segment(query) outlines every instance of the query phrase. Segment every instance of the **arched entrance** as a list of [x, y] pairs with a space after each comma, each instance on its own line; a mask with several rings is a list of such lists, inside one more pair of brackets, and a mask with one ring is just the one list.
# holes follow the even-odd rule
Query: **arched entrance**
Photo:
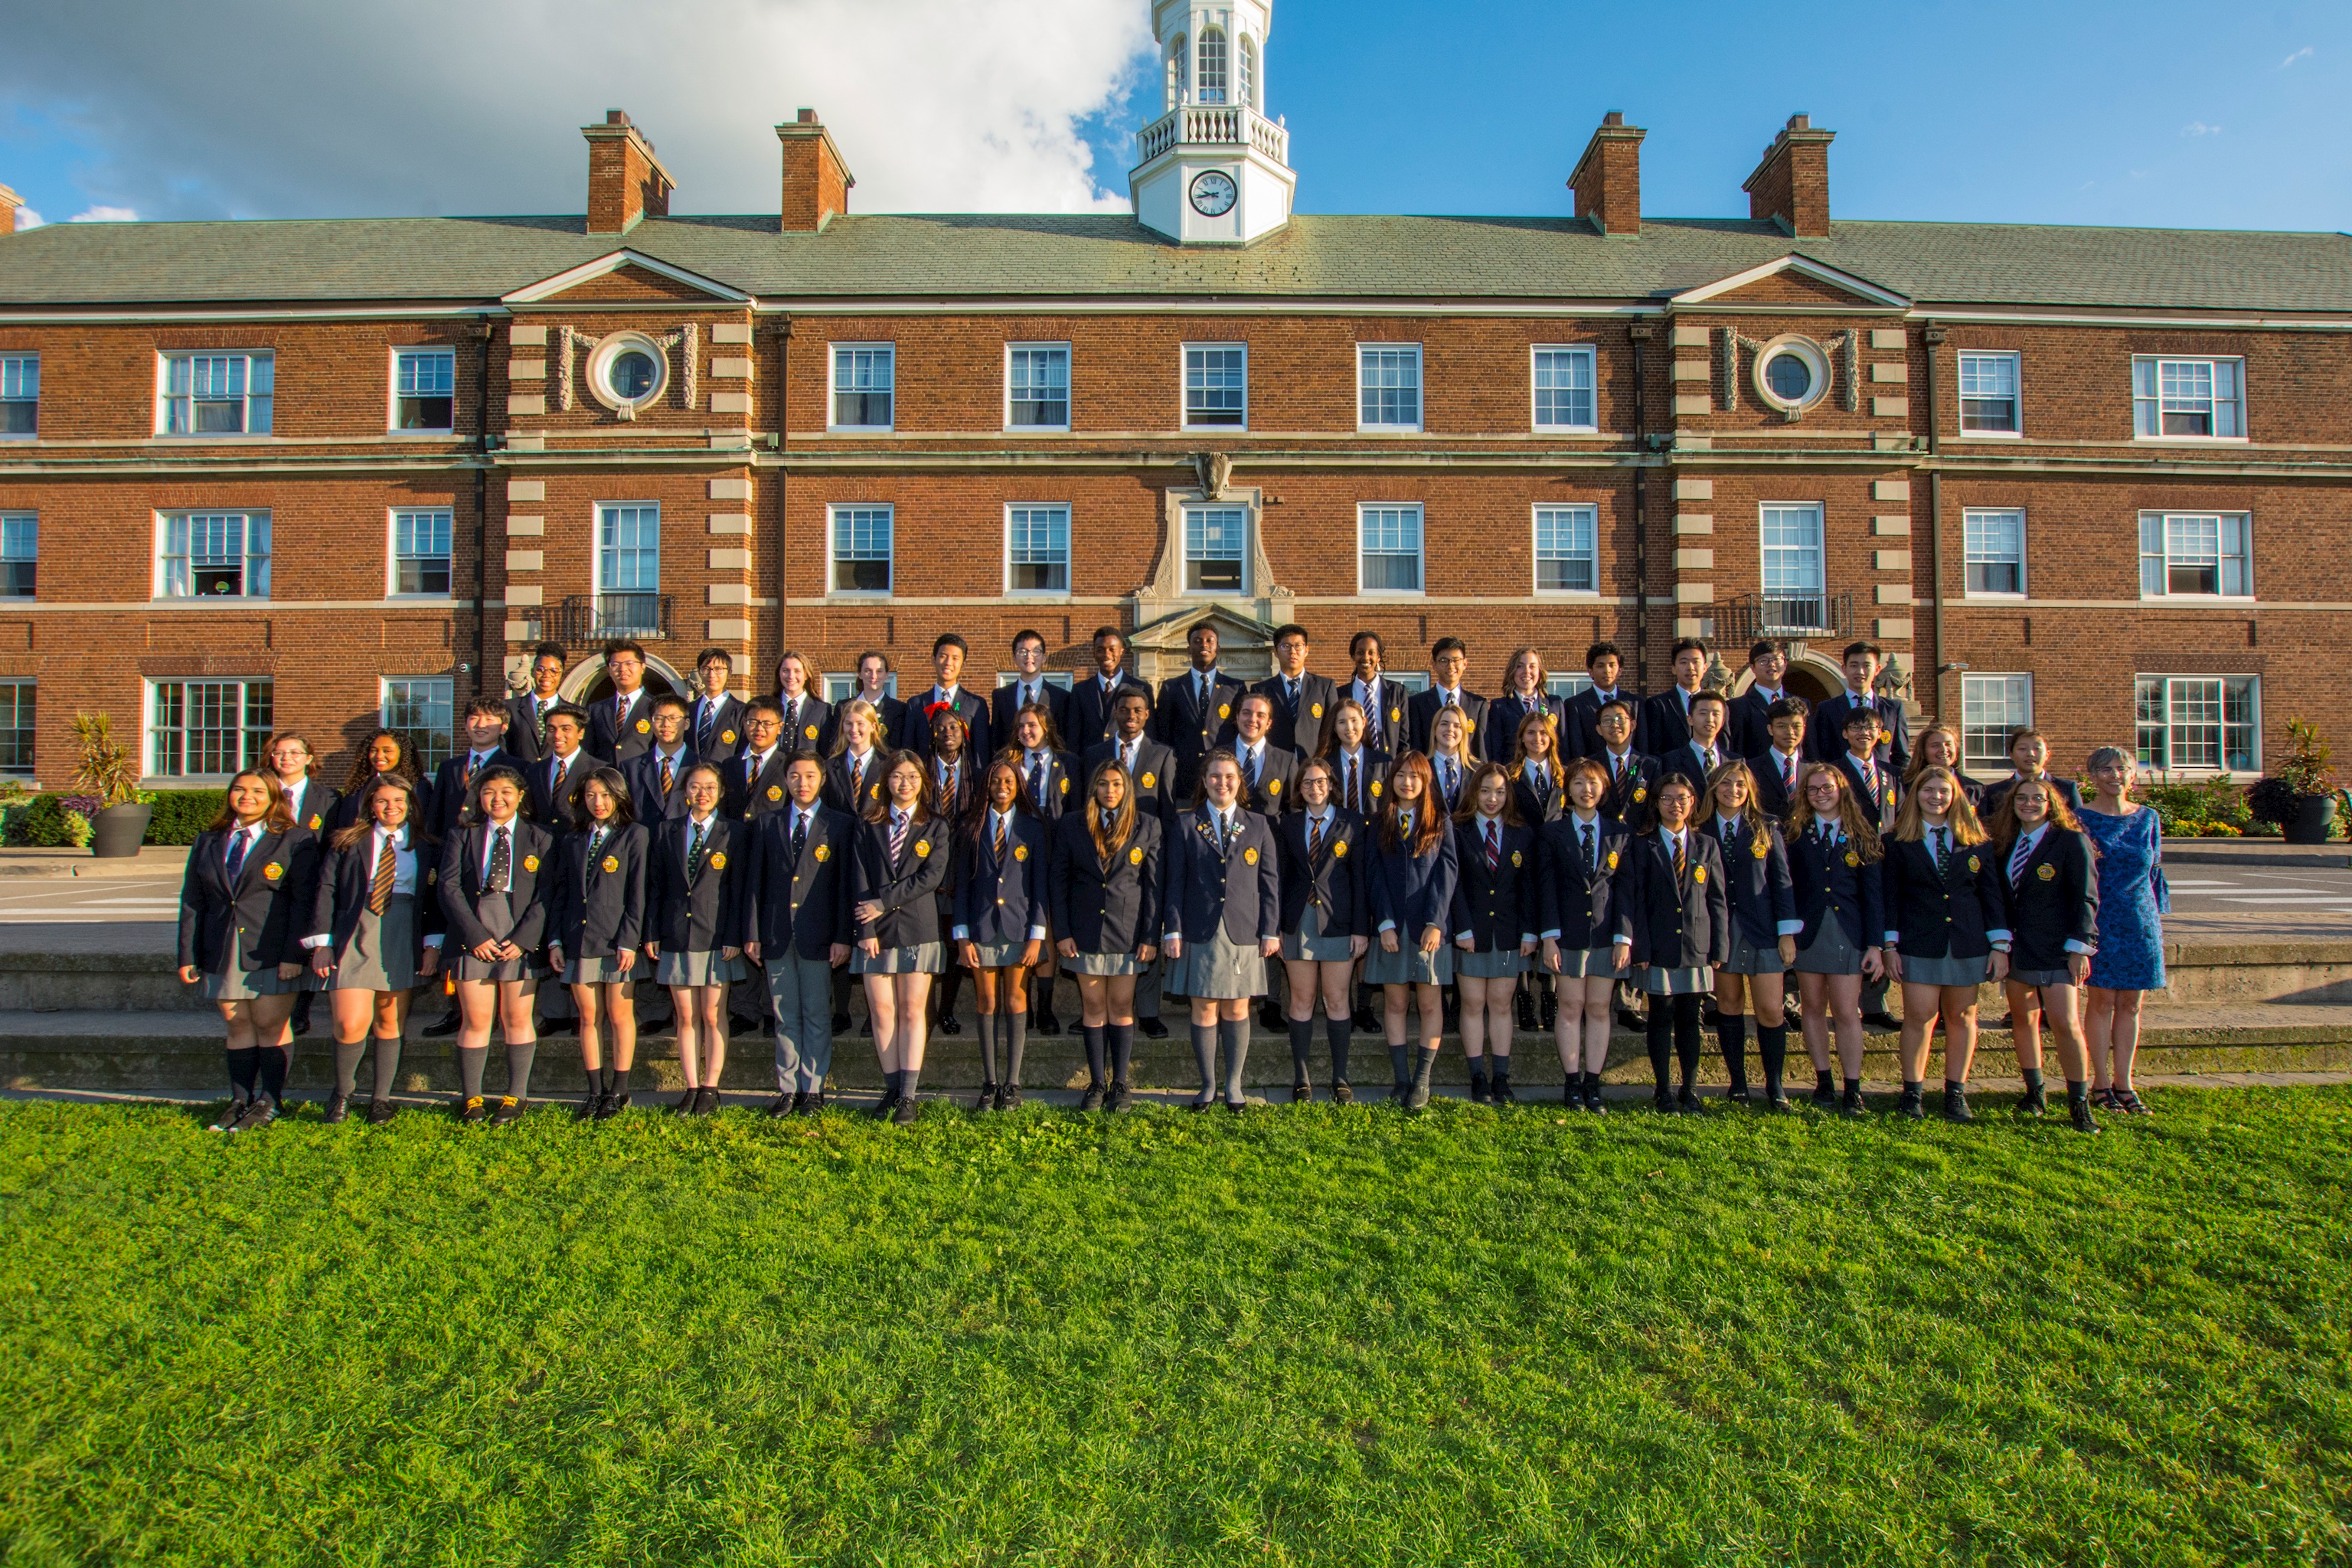
[[[566, 701], [587, 706], [612, 695], [613, 688], [602, 654], [575, 665], [566, 675], [560, 690]], [[694, 687], [664, 661], [651, 655], [646, 655], [644, 688], [652, 697], [672, 692], [687, 696]]]
[[[1789, 668], [1783, 680], [1786, 690], [1815, 706], [1844, 690], [1843, 668], [1823, 655], [1801, 647], [1790, 649]], [[1746, 692], [1754, 683], [1752, 670], [1743, 667], [1732, 690], [1734, 696]]]

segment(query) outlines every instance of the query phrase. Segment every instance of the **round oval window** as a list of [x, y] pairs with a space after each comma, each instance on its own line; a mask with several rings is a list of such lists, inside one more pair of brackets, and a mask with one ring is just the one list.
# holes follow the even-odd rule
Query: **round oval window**
[[615, 356], [610, 363], [608, 380], [614, 395], [622, 400], [633, 402], [647, 396], [654, 387], [657, 368], [651, 356], [641, 351], [630, 350]]
[[1801, 402], [1811, 391], [1814, 374], [1803, 357], [1792, 353], [1783, 353], [1771, 359], [1765, 367], [1766, 383], [1775, 395], [1790, 404]]

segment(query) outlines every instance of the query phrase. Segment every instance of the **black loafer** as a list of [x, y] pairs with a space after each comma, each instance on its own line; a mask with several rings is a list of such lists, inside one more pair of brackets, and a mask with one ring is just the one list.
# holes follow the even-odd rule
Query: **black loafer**
[[1213, 1097], [1187, 1102], [1186, 1109], [1189, 1112], [1198, 1113], [1209, 1111], [1218, 1101]]
[[1867, 1029], [1879, 1032], [1898, 1032], [1901, 1027], [1900, 1021], [1884, 1011], [1864, 1014], [1861, 1020]]
[[984, 1082], [980, 1088], [974, 1103], [971, 1109], [974, 1114], [992, 1113], [998, 1109], [997, 1097], [998, 1090], [996, 1084]]
[[1004, 1112], [1017, 1110], [1022, 1104], [1022, 1090], [1018, 1085], [1008, 1085], [999, 1089], [995, 1096], [995, 1108], [998, 1112]]
[[843, 1036], [848, 1034], [852, 1026], [852, 1016], [846, 1013], [839, 1013], [833, 1016], [830, 1026], [832, 1033], [836, 1036]]
[[1680, 1113], [1685, 1115], [1698, 1116], [1706, 1114], [1706, 1107], [1694, 1088], [1686, 1086], [1681, 1089], [1677, 1095], [1677, 1107]]
[[1814, 1108], [1824, 1111], [1835, 1109], [1839, 1102], [1838, 1091], [1832, 1088], [1817, 1087], [1811, 1095], [1809, 1103]]
[[780, 1093], [768, 1105], [765, 1111], [766, 1116], [772, 1119], [782, 1119], [793, 1113], [798, 1108], [800, 1096]]
[[612, 1119], [630, 1104], [631, 1097], [626, 1091], [604, 1096], [600, 1099], [597, 1112], [597, 1121]]
[[1062, 1025], [1056, 1015], [1049, 1010], [1037, 1014], [1034, 1020], [1035, 1032], [1045, 1037], [1059, 1037], [1063, 1032]]
[[1104, 1107], [1107, 1111], [1113, 1114], [1126, 1113], [1132, 1104], [1132, 1093], [1128, 1086], [1115, 1082], [1104, 1097]]
[[324, 1110], [324, 1121], [329, 1124], [341, 1124], [347, 1119], [349, 1112], [349, 1101], [347, 1097], [339, 1092], [331, 1096], [326, 1103]]
[[715, 1114], [720, 1110], [722, 1104], [719, 1091], [715, 1087], [705, 1087], [698, 1091], [693, 1113], [698, 1116], [708, 1116]]
[[423, 1026], [419, 1031], [421, 1035], [430, 1037], [444, 1037], [457, 1034], [462, 1026], [462, 1019], [457, 1010], [453, 1009], [442, 1021]]
[[730, 1037], [740, 1036], [761, 1033], [766, 1026], [759, 1020], [744, 1016], [731, 1016], [729, 1026]]
[[1290, 1089], [1290, 1104], [1304, 1104], [1312, 1102], [1313, 1095], [1311, 1085], [1303, 1081], [1293, 1083]]
[[1336, 1104], [1348, 1105], [1356, 1102], [1350, 1085], [1344, 1081], [1334, 1082], [1330, 1092], [1332, 1102]]
[[1607, 1115], [1607, 1107], [1598, 1089], [1586, 1095], [1584, 1101], [1584, 1108], [1588, 1113], [1599, 1115]]
[[1488, 1079], [1485, 1076], [1481, 1075], [1472, 1078], [1468, 1092], [1468, 1099], [1474, 1103], [1483, 1104], [1490, 1102], [1490, 1091]]
[[956, 1037], [962, 1035], [962, 1028], [959, 1019], [952, 1014], [941, 1016], [935, 1025], [933, 1032], [940, 1036]]
[[377, 1097], [371, 1100], [366, 1117], [367, 1124], [371, 1126], [381, 1126], [390, 1121], [397, 1114], [398, 1106], [387, 1097]]
[[823, 1115], [827, 1103], [826, 1096], [821, 1089], [807, 1093], [798, 1098], [794, 1111], [796, 1117], [812, 1118]]
[[896, 1092], [886, 1089], [878, 1101], [867, 1113], [874, 1120], [885, 1120], [892, 1115], [899, 1100], [899, 1097]]
[[1857, 1088], [1844, 1092], [1839, 1101], [1838, 1107], [1840, 1115], [1852, 1119], [1864, 1118], [1868, 1113], [1866, 1100], [1863, 1090]]
[[575, 1111], [574, 1118], [575, 1122], [583, 1122], [594, 1120], [604, 1097], [600, 1092], [591, 1092], [583, 1100]]
[[1791, 1115], [1795, 1113], [1796, 1107], [1785, 1093], [1772, 1095], [1767, 1102], [1769, 1110], [1776, 1114]]
[[1082, 1096], [1078, 1109], [1082, 1111], [1094, 1111], [1102, 1109], [1106, 1096], [1106, 1090], [1101, 1085], [1090, 1084]]

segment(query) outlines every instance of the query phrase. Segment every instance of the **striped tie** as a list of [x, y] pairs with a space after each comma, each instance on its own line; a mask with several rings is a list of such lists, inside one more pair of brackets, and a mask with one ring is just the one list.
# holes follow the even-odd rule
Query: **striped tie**
[[1490, 873], [1499, 871], [1501, 858], [1497, 826], [1492, 818], [1486, 823], [1485, 849], [1486, 864]]
[[908, 828], [908, 819], [904, 813], [893, 812], [888, 848], [891, 864], [895, 868], [904, 852]]
[[397, 851], [393, 837], [388, 835], [383, 837], [381, 849], [372, 879], [368, 904], [369, 911], [379, 916], [386, 912], [394, 884]]
[[2013, 889], [2021, 889], [2026, 867], [2033, 852], [2034, 841], [2029, 837], [2021, 837], [2013, 854], [2009, 869]]
[[485, 889], [487, 892], [502, 893], [509, 890], [511, 868], [511, 843], [508, 829], [500, 827], [494, 830]]
[[605, 829], [600, 826], [592, 832], [588, 848], [586, 873], [586, 881], [592, 886], [600, 870], [599, 861], [602, 845], [605, 837]]
[[696, 877], [701, 866], [704, 847], [709, 829], [707, 822], [694, 826], [687, 860], [687, 874], [690, 881]]
[[1309, 821], [1309, 829], [1307, 849], [1310, 861], [1318, 854], [1323, 841], [1325, 819], [1321, 817], [1312, 817]]
[[1675, 835], [1673, 840], [1674, 847], [1673, 854], [1675, 875], [1678, 883], [1684, 879], [1686, 869], [1686, 860], [1684, 839], [1681, 835]]
[[1007, 835], [1007, 814], [998, 813], [994, 815], [994, 827], [992, 848], [994, 858], [1001, 866], [1004, 858]]
[[661, 794], [667, 798], [673, 786], [673, 759], [666, 755], [660, 759], [660, 773], [659, 784]]

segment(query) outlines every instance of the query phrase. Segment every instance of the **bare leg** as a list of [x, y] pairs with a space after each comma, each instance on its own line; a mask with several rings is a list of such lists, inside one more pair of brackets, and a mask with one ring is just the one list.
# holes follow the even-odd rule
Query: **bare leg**
[[[1945, 1078], [1947, 1082], [1966, 1085], [1971, 1069], [1979, 1026], [1975, 987], [1942, 986], [1937, 1006], [1944, 1024], [1945, 1045]], [[1910, 1007], [1906, 998], [1906, 1015]]]
[[627, 1076], [633, 1067], [636, 1045], [637, 1029], [633, 995], [625, 982], [612, 982], [605, 985], [605, 1007], [612, 1037], [612, 1064], [621, 1089], [625, 1089]]
[[579, 984], [569, 986], [577, 1016], [583, 1066], [590, 1076], [592, 1099], [598, 1088], [597, 1078], [603, 1068], [599, 986], [592, 984]]
[[894, 983], [898, 976], [868, 973], [864, 979], [878, 1068], [887, 1076], [901, 1069], [898, 1049], [898, 1015]]
[[898, 1047], [903, 1071], [917, 1072], [922, 1068], [927, 1037], [925, 1007], [932, 984], [931, 975], [918, 973], [898, 976]]
[[[685, 1088], [691, 1092], [702, 1087], [699, 1076], [699, 1015], [695, 1005], [696, 987], [670, 986], [675, 1018], [675, 1028]], [[877, 1027], [877, 1044], [881, 1033]]]
[[1616, 982], [1605, 977], [1585, 977], [1582, 983], [1582, 1068], [1585, 1072], [1598, 1074], [1605, 1069], [1613, 1024], [1612, 1006]]
[[1828, 1003], [1833, 1016], [1840, 1069], [1846, 1081], [1858, 1084], [1862, 1080], [1865, 1035], [1860, 1014], [1862, 976], [1858, 973], [1826, 976]]

